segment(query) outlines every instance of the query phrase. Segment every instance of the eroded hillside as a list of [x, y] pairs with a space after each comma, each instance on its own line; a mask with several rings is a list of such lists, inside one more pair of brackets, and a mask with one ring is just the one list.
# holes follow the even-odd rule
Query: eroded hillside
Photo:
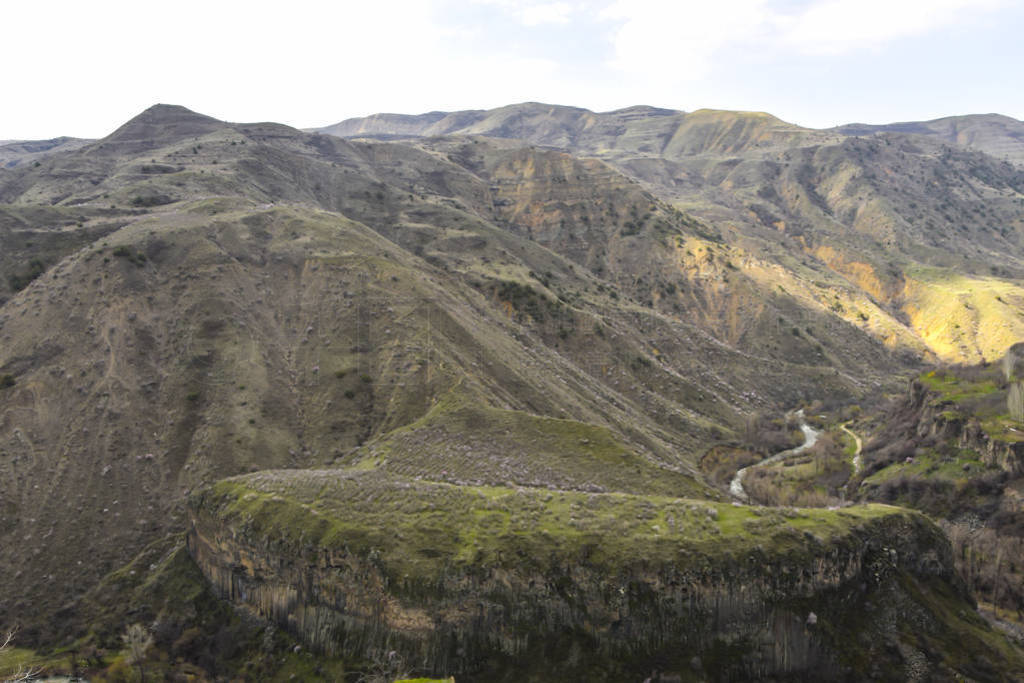
[[[74, 575], [81, 588], [125, 561], [148, 541], [184, 525], [180, 504], [187, 492], [224, 476], [264, 468], [320, 466], [362, 459], [402, 441], [390, 433], [424, 418], [438, 423], [437, 401], [450, 394], [485, 407], [511, 440], [526, 424], [518, 413], [564, 420], [566, 435], [533, 458], [510, 458], [497, 440], [476, 444], [464, 429], [448, 428], [432, 461], [417, 460], [418, 472], [439, 480], [459, 478], [469, 457], [507, 464], [473, 468], [476, 481], [535, 483], [554, 471], [545, 459], [575, 447], [582, 461], [563, 468], [559, 486], [615, 489], [623, 484], [576, 476], [593, 457], [591, 440], [637, 466], [679, 477], [678, 493], [715, 495], [696, 475], [695, 458], [705, 443], [734, 432], [751, 406], [781, 405], [830, 391], [858, 393], [895, 361], [880, 347], [845, 356], [842, 374], [820, 355], [808, 359], [787, 325], [777, 323], [779, 350], [753, 352], [725, 343], [703, 326], [696, 303], [718, 305], [691, 289], [677, 265], [681, 248], [715, 245], [712, 229], [664, 204], [602, 163], [479, 141], [414, 146], [350, 143], [270, 124], [229, 125], [174, 107], [155, 107], [101, 141], [14, 172], [1, 188], [12, 248], [3, 266], [10, 297], [2, 309], [0, 370], [12, 383], [1, 391], [5, 524], [4, 562], [7, 614], [23, 613], [29, 604], [43, 618], [81, 589], [56, 577]], [[670, 275], [679, 283], [674, 304], [647, 289]], [[796, 321], [802, 313], [791, 301], [772, 308], [756, 303], [774, 317], [787, 306]], [[724, 277], [708, 258], [711, 277]], [[851, 327], [850, 350], [861, 338]]]
[[[1022, 271], [1020, 232], [1024, 213], [1024, 175], [1016, 152], [1022, 124], [1006, 117], [964, 117], [925, 123], [817, 131], [794, 126], [762, 113], [699, 110], [691, 113], [640, 107], [599, 114], [580, 109], [531, 103], [490, 110], [403, 118], [386, 115], [350, 120], [320, 130], [344, 137], [420, 137], [475, 134], [518, 139], [605, 160], [672, 205], [717, 228], [738, 271], [757, 280], [757, 297], [768, 299], [778, 288], [862, 330], [891, 347], [948, 361], [974, 362], [998, 358], [1022, 334], [1019, 278]], [[707, 316], [707, 324], [728, 335], [730, 308], [743, 305], [740, 300]], [[744, 298], [730, 287], [726, 298]], [[954, 306], [946, 305], [952, 286]]]
[[[709, 446], [743, 441], [752, 414], [776, 414], [808, 400], [871, 397], [942, 346], [916, 328], [907, 293], [917, 281], [952, 286], [944, 271], [960, 273], [971, 344], [1003, 342], [986, 331], [1018, 308], [1012, 248], [995, 277], [941, 240], [914, 269], [849, 254], [893, 218], [887, 210], [818, 232], [811, 211], [854, 214], [853, 183], [821, 195], [823, 179], [849, 175], [850, 149], [892, 160], [900, 154], [831, 133], [810, 133], [768, 117], [699, 111], [681, 123], [662, 110], [634, 109], [602, 122], [583, 110], [542, 112], [544, 146], [599, 145], [621, 124], [628, 133], [606, 161], [487, 135], [529, 130], [535, 121], [511, 107], [492, 129], [481, 124], [457, 137], [357, 142], [269, 123], [229, 124], [178, 107], [158, 104], [105, 138], [74, 149], [50, 151], [0, 174], [0, 510], [0, 621], [21, 623], [21, 637], [36, 644], [79, 638], [117, 646], [113, 627], [135, 612], [161, 624], [164, 652], [191, 652], [189, 629], [214, 627], [172, 607], [170, 584], [183, 581], [190, 595], [208, 595], [179, 545], [185, 532], [208, 580], [230, 599], [235, 554], [274, 564], [277, 526], [304, 514], [338, 520], [398, 501], [396, 539], [425, 524], [443, 536], [451, 523], [485, 536], [492, 520], [463, 520], [466, 499], [500, 498], [510, 533], [529, 539], [552, 529], [575, 538], [576, 506], [613, 507], [594, 534], [632, 533], [659, 553], [707, 535], [751, 543], [764, 525], [779, 533], [780, 548], [737, 546], [739, 554], [825, 562], [822, 580], [787, 597], [756, 597], [735, 607], [742, 614], [797, 599], [759, 615], [747, 639], [725, 639], [714, 648], [745, 653], [734, 667], [723, 658], [703, 668], [710, 675], [774, 675], [824, 663], [839, 673], [862, 664], [805, 635], [794, 614], [836, 607], [834, 589], [853, 597], [866, 566], [881, 562], [894, 571], [882, 592], [926, 610], [937, 635], [924, 646], [905, 642], [894, 629], [879, 637], [917, 660], [970, 632], [991, 654], [995, 672], [1015, 670], [1017, 656], [973, 617], [953, 617], [970, 599], [953, 578], [942, 537], [922, 519], [880, 509], [797, 513], [762, 524], [730, 506], [697, 466]], [[509, 636], [501, 627], [480, 635], [494, 642], [469, 657], [422, 659], [432, 673], [481, 672], [495, 651], [522, 656], [530, 647], [492, 647]], [[1012, 214], [1015, 176], [982, 158], [992, 176], [976, 188], [997, 222]], [[654, 140], [678, 161], [658, 183], [624, 174]], [[673, 540], [614, 521], [653, 507], [673, 508]], [[432, 570], [454, 561], [475, 576], [471, 552], [439, 543], [415, 550]], [[255, 525], [242, 508], [262, 495], [298, 497], [298, 506]], [[665, 566], [649, 571], [624, 561], [621, 578], [646, 596], [674, 571]], [[373, 621], [363, 650], [349, 648], [345, 665], [363, 666], [389, 636]], [[381, 531], [351, 519], [352, 563], [374, 562], [374, 548], [355, 541]], [[600, 616], [601, 629], [616, 629], [607, 595], [572, 616], [573, 625]], [[799, 651], [764, 654], [777, 615]], [[727, 593], [734, 555], [708, 552], [707, 566]], [[974, 225], [972, 241], [995, 252], [1016, 237]], [[885, 550], [902, 534], [921, 540], [914, 558], [895, 559]], [[744, 204], [750, 192], [784, 215], [781, 227]], [[930, 666], [937, 676], [968, 670], [958, 651]], [[527, 562], [545, 561], [558, 539], [517, 549]], [[324, 601], [307, 595], [286, 607], [316, 620]], [[699, 201], [663, 189], [685, 175], [697, 184]], [[288, 542], [312, 541], [321, 522], [300, 520]], [[574, 601], [571, 581], [543, 619], [564, 611]], [[571, 517], [537, 527], [519, 518], [567, 512]], [[662, 655], [652, 640], [634, 663], [637, 671]], [[637, 606], [637, 633], [656, 625], [646, 603]], [[287, 609], [281, 624], [319, 647], [316, 633], [294, 628]], [[768, 199], [759, 187], [770, 170], [781, 194]], [[774, 156], [799, 154], [797, 169], [783, 170]], [[237, 672], [219, 660], [203, 666], [208, 675]], [[438, 492], [451, 493], [458, 506], [424, 502]], [[366, 511], [347, 488], [351, 482], [370, 497]], [[603, 595], [615, 587], [597, 581], [577, 586]], [[922, 303], [920, 316], [959, 317]], [[755, 151], [756, 161], [708, 161]], [[831, 169], [812, 182], [802, 176], [811, 167]], [[265, 617], [282, 617], [270, 603], [254, 607]], [[835, 626], [843, 633], [866, 633], [853, 621]], [[395, 597], [385, 588], [375, 608]], [[345, 624], [345, 605], [331, 604]]]

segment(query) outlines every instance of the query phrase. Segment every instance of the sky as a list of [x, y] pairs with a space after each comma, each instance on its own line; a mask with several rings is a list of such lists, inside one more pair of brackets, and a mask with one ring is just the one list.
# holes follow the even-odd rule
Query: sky
[[1024, 120], [1024, 0], [537, 0], [407, 0], [265, 1], [177, 0], [168, 3], [104, 0], [9, 2], [0, 11], [0, 44], [6, 57], [0, 106], [0, 140], [52, 138], [61, 135], [100, 138], [155, 102], [177, 104], [230, 122], [275, 121], [306, 128], [379, 112], [420, 113], [434, 110], [485, 109], [527, 100], [569, 105], [603, 111], [639, 104], [684, 110], [707, 108], [767, 111], [793, 123], [818, 128], [853, 122], [884, 123], [990, 111]]

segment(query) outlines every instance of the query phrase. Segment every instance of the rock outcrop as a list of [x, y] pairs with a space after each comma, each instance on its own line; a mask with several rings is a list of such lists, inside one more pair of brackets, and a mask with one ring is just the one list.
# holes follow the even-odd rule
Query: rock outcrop
[[918, 380], [910, 383], [908, 405], [918, 413], [916, 432], [919, 437], [929, 437], [941, 440], [954, 440], [960, 448], [976, 451], [985, 464], [1001, 468], [1012, 477], [1024, 476], [1024, 442], [1011, 438], [996, 438], [985, 429], [977, 416], [961, 410], [955, 401], [945, 399], [931, 391]]
[[[394, 650], [420, 670], [467, 680], [494, 680], [513, 672], [527, 680], [641, 680], [653, 670], [667, 676], [751, 679], [820, 675], [836, 678], [885, 660], [887, 650], [918, 647], [901, 641], [900, 630], [913, 622], [935, 633], [945, 630], [927, 604], [928, 586], [942, 586], [945, 598], [966, 608], [968, 599], [953, 574], [948, 542], [923, 516], [887, 506], [863, 506], [834, 511], [769, 510], [668, 498], [505, 489], [477, 490], [356, 472], [264, 473], [226, 481], [192, 498], [188, 550], [220, 594], [290, 629], [312, 647], [334, 655], [351, 656]], [[867, 625], [858, 613], [873, 604], [874, 619]]]

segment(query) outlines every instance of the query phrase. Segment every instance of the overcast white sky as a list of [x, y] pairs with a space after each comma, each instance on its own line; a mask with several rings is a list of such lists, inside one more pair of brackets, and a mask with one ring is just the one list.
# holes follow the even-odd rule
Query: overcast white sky
[[703, 107], [767, 111], [795, 123], [820, 128], [854, 121], [874, 123], [927, 119], [953, 114], [997, 112], [1024, 119], [1024, 3], [1019, 0], [534, 0], [363, 0], [359, 2], [177, 0], [173, 2], [17, 0], [0, 8], [0, 39], [5, 59], [0, 117], [0, 139], [35, 139], [66, 135], [99, 138], [155, 102], [179, 104], [230, 121], [272, 120], [300, 127], [318, 126], [381, 111], [406, 113], [492, 107], [529, 100], [572, 105], [603, 111], [639, 103], [691, 111]]

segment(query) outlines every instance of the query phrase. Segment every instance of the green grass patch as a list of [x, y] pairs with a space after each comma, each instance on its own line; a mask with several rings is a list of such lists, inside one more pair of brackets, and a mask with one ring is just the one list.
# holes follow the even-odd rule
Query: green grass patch
[[965, 481], [971, 476], [994, 468], [983, 463], [975, 451], [967, 449], [955, 449], [955, 455], [941, 453], [935, 450], [929, 450], [913, 457], [910, 461], [897, 462], [874, 473], [863, 481], [866, 486], [877, 485], [902, 475], [914, 475], [948, 479], [952, 481]]
[[691, 476], [661, 467], [647, 459], [638, 449], [626, 443], [607, 427], [574, 421], [491, 407], [454, 389], [447, 394], [423, 417], [386, 435], [360, 451], [349, 462], [358, 469], [382, 469], [407, 476], [477, 485], [516, 485], [674, 495], [698, 495], [702, 490]]
[[[950, 371], [933, 370], [920, 376], [919, 380], [932, 391], [938, 393], [943, 400], [959, 403], [974, 398], [990, 395], [1001, 391], [994, 376], [984, 376], [973, 380], [964, 378]], [[990, 375], [998, 372], [994, 370]]]
[[61, 671], [65, 669], [69, 658], [63, 653], [40, 653], [31, 649], [17, 647], [13, 645], [0, 652], [0, 681], [15, 680], [19, 672], [34, 671], [43, 676], [52, 671]]
[[977, 418], [983, 430], [993, 440], [1008, 442], [1024, 441], [1024, 424], [1010, 417], [1007, 411], [1007, 389], [1002, 387], [999, 367], [993, 366], [930, 371], [920, 376], [919, 381], [938, 397], [932, 401], [934, 406], [944, 408], [939, 415], [948, 422]]
[[837, 431], [836, 436], [842, 445], [843, 452], [846, 457], [851, 458], [855, 456], [857, 449], [857, 443], [855, 438], [845, 431]]
[[1006, 415], [1001, 414], [988, 417], [981, 421], [982, 430], [991, 438], [997, 441], [1014, 443], [1024, 441], [1024, 424]]
[[451, 566], [502, 567], [542, 571], [571, 562], [582, 562], [605, 571], [620, 572], [640, 563], [672, 564], [683, 569], [704, 557], [760, 550], [807, 553], [805, 530], [821, 541], [839, 536], [881, 517], [917, 514], [884, 505], [853, 506], [841, 510], [745, 507], [699, 500], [615, 493], [603, 494], [523, 488], [455, 486], [396, 477], [382, 472], [324, 471], [275, 471], [224, 480], [190, 500], [198, 514], [231, 527], [244, 536], [282, 544], [300, 554], [322, 548], [376, 556], [389, 575], [399, 579], [433, 580]]

